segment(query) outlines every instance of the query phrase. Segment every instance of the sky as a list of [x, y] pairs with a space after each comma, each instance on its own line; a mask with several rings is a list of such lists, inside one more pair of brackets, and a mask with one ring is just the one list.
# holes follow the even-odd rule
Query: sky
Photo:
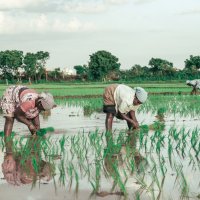
[[72, 69], [76, 65], [88, 64], [91, 55], [100, 50], [108, 51], [118, 58], [121, 65], [120, 69], [129, 69], [136, 64], [143, 66], [148, 66], [150, 58], [160, 58], [173, 63], [176, 68], [184, 68], [184, 61], [192, 55], [196, 56], [200, 54], [200, 0], [0, 0], [0, 51], [9, 50], [22, 50], [24, 54], [28, 52], [47, 51], [51, 54], [47, 64], [47, 69], [53, 69], [59, 67]]

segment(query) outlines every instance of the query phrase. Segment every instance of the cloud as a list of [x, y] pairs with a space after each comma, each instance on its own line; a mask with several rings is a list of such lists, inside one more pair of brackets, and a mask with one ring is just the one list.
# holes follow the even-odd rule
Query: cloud
[[131, 0], [106, 0], [104, 1], [108, 4], [116, 4], [114, 5], [123, 4], [128, 2]]
[[64, 7], [63, 8], [64, 11], [68, 12], [85, 13], [96, 13], [105, 12], [103, 11], [107, 10], [107, 6], [101, 2], [98, 2], [92, 1], [90, 2], [71, 2], [65, 3]]
[[100, 1], [90, 0], [86, 0], [84, 1], [69, 1], [64, 4], [63, 9], [66, 12], [84, 13], [101, 13], [107, 11], [110, 7], [119, 5], [128, 3], [129, 2], [133, 0], [106, 0]]
[[80, 32], [86, 32], [95, 30], [95, 26], [92, 22], [88, 22], [82, 21], [76, 18], [73, 18], [69, 20], [66, 20], [62, 18], [49, 18], [44, 14], [38, 15], [35, 17], [28, 19], [20, 18], [16, 19], [16, 17], [11, 15], [0, 12], [0, 34], [10, 34], [10, 35], [23, 33], [36, 33], [40, 34], [51, 33], [59, 33]]
[[42, 5], [48, 1], [46, 0], [0, 0], [0, 10], [21, 9], [23, 9], [29, 7]]
[[190, 9], [192, 10], [188, 10], [180, 12], [180, 15], [191, 15], [200, 14], [200, 9]]
[[73, 13], [71, 12], [80, 13], [100, 13], [104, 12], [110, 8], [110, 7], [119, 5], [127, 3], [134, 0], [66, 0], [68, 1], [62, 0], [12, 0], [0, 0], [0, 10], [3, 11], [18, 11], [38, 13], [57, 12], [64, 12]]
[[93, 23], [89, 22], [83, 22], [76, 18], [74, 18], [70, 20], [66, 23], [60, 20], [55, 20], [52, 25], [52, 27], [55, 33], [56, 32], [82, 32], [80, 31], [84, 32], [91, 31], [95, 30], [95, 27]]
[[140, 4], [144, 4], [151, 3], [156, 1], [158, 0], [135, 0], [134, 3], [140, 5]]

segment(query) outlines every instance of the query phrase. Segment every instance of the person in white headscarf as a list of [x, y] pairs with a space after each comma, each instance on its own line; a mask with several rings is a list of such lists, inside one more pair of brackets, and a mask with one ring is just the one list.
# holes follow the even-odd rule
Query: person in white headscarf
[[200, 79], [196, 79], [194, 80], [187, 80], [186, 83], [188, 86], [192, 86], [193, 88], [191, 92], [191, 96], [192, 95], [196, 94], [195, 95], [197, 94], [197, 89], [200, 89]]
[[112, 84], [105, 88], [105, 90], [103, 96], [103, 104], [104, 102], [103, 109], [104, 113], [106, 113], [106, 120], [105, 124], [106, 128], [106, 131], [111, 133], [112, 131], [112, 127], [113, 119], [115, 116], [120, 119], [128, 121], [127, 122], [128, 128], [131, 129], [135, 129], [139, 128], [139, 124], [136, 118], [135, 112], [141, 104], [142, 104], [147, 100], [148, 94], [143, 88], [139, 87], [137, 87], [133, 89], [130, 87], [123, 84]]
[[33, 89], [28, 88], [25, 86], [18, 85], [14, 86], [11, 86], [6, 89], [1, 100], [1, 107], [3, 111], [3, 115], [5, 118], [4, 130], [4, 134], [7, 138], [11, 134], [14, 122], [14, 119], [26, 125], [30, 131], [32, 135], [36, 135], [37, 130], [41, 129], [40, 128], [39, 113], [42, 111], [49, 110], [56, 106], [54, 100], [53, 96], [49, 93], [41, 92], [43, 93], [38, 93]]

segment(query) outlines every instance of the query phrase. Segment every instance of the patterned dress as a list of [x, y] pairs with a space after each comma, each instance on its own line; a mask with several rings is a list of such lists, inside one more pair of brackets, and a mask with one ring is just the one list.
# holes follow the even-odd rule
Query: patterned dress
[[3, 112], [3, 116], [6, 117], [14, 117], [14, 115], [16, 108], [20, 106], [20, 107], [25, 114], [26, 118], [31, 119], [35, 118], [39, 113], [39, 111], [35, 104], [35, 100], [38, 98], [38, 94], [35, 90], [31, 89], [30, 89], [25, 86], [17, 85], [19, 86], [12, 86], [8, 87], [4, 93], [1, 101], [1, 105]]

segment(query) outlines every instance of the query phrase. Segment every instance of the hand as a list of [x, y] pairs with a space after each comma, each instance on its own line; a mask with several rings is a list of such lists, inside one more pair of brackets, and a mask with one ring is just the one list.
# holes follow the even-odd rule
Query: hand
[[32, 124], [29, 124], [28, 127], [32, 135], [36, 135], [36, 131], [37, 131], [36, 127]]
[[134, 121], [133, 122], [133, 128], [135, 129], [139, 129], [139, 123]]

